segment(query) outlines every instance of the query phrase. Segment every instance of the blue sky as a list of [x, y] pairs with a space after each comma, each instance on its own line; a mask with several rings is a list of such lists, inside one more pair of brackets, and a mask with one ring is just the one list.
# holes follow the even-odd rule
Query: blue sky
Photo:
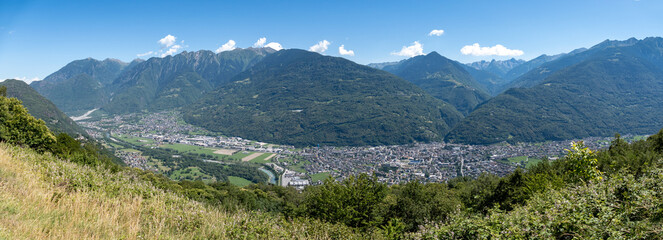
[[[315, 49], [327, 55], [343, 57], [362, 64], [401, 60], [413, 55], [435, 51], [447, 57], [464, 63], [482, 60], [517, 58], [528, 60], [542, 54], [556, 54], [582, 47], [589, 47], [606, 39], [621, 40], [633, 37], [663, 36], [663, 1], [656, 0], [520, 1], [225, 1], [24, 1], [1, 0], [0, 5], [0, 78], [41, 79], [72, 61], [89, 57], [99, 59], [114, 58], [129, 62], [142, 54], [153, 52], [141, 58], [158, 57], [168, 52], [207, 50], [215, 51], [231, 40], [240, 48], [252, 47], [259, 38], [266, 38], [266, 43], [275, 42], [286, 48], [309, 49], [320, 42], [326, 43]], [[346, 51], [353, 51], [354, 55], [340, 55], [339, 48], [342, 44]], [[440, 35], [430, 34], [434, 30], [444, 30]]]

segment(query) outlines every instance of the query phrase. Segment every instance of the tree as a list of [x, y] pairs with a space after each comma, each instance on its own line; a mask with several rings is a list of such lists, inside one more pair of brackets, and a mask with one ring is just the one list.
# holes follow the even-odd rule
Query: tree
[[417, 181], [411, 181], [403, 185], [394, 186], [392, 189], [396, 198], [394, 202], [389, 208], [389, 212], [388, 216], [393, 220], [398, 219], [406, 225], [408, 231], [416, 231], [418, 227], [428, 222], [436, 222], [444, 220], [447, 216], [459, 207], [461, 203], [455, 191], [448, 189], [446, 184], [434, 183], [423, 184]]
[[27, 146], [41, 152], [51, 149], [56, 140], [56, 139], [46, 126], [43, 120], [35, 118], [28, 113], [27, 109], [23, 106], [21, 101], [15, 98], [9, 98], [5, 97], [7, 88], [3, 87], [0, 90], [0, 116], [0, 141], [6, 142], [14, 144]]
[[566, 149], [568, 153], [565, 159], [567, 166], [567, 171], [572, 181], [578, 181], [585, 182], [595, 180], [602, 180], [602, 173], [598, 168], [598, 162], [597, 158], [596, 153], [584, 145], [583, 141], [572, 142], [572, 149]]
[[658, 133], [653, 135], [648, 138], [648, 141], [652, 142], [654, 149], [659, 152], [663, 152], [663, 129], [661, 129]]
[[331, 222], [339, 222], [352, 227], [363, 228], [374, 227], [382, 223], [382, 217], [379, 212], [382, 202], [386, 196], [388, 189], [386, 185], [378, 182], [376, 177], [365, 174], [357, 176], [351, 176], [341, 182], [337, 182], [332, 179], [327, 179], [324, 184], [320, 186], [307, 188], [307, 190], [304, 202], [306, 209], [306, 215]]

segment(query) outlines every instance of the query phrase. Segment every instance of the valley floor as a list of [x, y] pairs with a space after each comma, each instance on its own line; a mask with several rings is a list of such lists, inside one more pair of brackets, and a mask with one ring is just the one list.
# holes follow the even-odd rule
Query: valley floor
[[[489, 173], [503, 176], [512, 172], [517, 168], [528, 168], [545, 157], [553, 160], [566, 154], [565, 149], [569, 148], [571, 141], [552, 141], [540, 143], [498, 144], [488, 146], [441, 143], [419, 143], [404, 145], [365, 147], [331, 147], [327, 146], [303, 148], [265, 143], [234, 137], [223, 136], [188, 124], [183, 121], [180, 113], [174, 110], [156, 113], [119, 115], [115, 116], [100, 116], [77, 122], [87, 129], [89, 135], [94, 136], [97, 140], [106, 142], [106, 146], [115, 150], [115, 155], [123, 159], [127, 165], [157, 172], [169, 172], [172, 179], [179, 180], [183, 179], [212, 181], [210, 170], [197, 167], [186, 169], [171, 169], [163, 165], [169, 160], [159, 156], [152, 156], [139, 149], [152, 148], [166, 150], [173, 156], [189, 155], [193, 159], [224, 164], [234, 164], [238, 162], [247, 162], [257, 168], [266, 164], [275, 170], [273, 174], [283, 176], [284, 171], [279, 169], [289, 169], [295, 177], [292, 182], [281, 179], [281, 185], [316, 184], [321, 180], [318, 175], [322, 174], [339, 179], [362, 173], [376, 173], [382, 183], [397, 184], [415, 180], [425, 182], [444, 182], [456, 177], [465, 176], [476, 177], [484, 173]], [[592, 149], [601, 149], [608, 146], [613, 137], [593, 138], [582, 139], [586, 145]], [[248, 179], [247, 176], [232, 175], [233, 179]]]

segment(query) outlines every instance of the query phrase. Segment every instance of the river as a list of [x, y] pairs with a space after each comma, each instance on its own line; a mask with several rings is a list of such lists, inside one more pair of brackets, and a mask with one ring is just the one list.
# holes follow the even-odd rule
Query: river
[[269, 178], [269, 183], [276, 184], [276, 178], [275, 174], [268, 170], [263, 167], [262, 167], [258, 169], [262, 171], [267, 174], [268, 174]]

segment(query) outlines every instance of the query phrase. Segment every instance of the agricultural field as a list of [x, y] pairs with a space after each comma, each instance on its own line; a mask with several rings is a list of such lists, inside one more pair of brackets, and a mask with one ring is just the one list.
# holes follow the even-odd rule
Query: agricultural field
[[230, 183], [234, 185], [239, 187], [243, 187], [248, 185], [253, 184], [252, 182], [246, 179], [239, 177], [232, 176], [228, 176], [228, 179]]
[[198, 167], [189, 167], [185, 169], [180, 169], [176, 170], [171, 174], [170, 178], [176, 180], [202, 180], [211, 179], [212, 177], [206, 174], [202, 173]]
[[172, 143], [170, 144], [165, 144], [158, 146], [161, 148], [166, 148], [178, 151], [178, 152], [183, 153], [205, 154], [214, 155], [221, 155], [213, 153], [218, 149], [209, 148], [201, 146], [190, 145], [186, 144]]
[[330, 176], [330, 173], [328, 172], [321, 172], [323, 173], [318, 173], [310, 175], [311, 179], [312, 182], [314, 183], [318, 181], [323, 181]]
[[260, 164], [264, 163], [268, 163], [273, 161], [271, 160], [277, 155], [274, 153], [265, 153], [249, 161], [255, 163], [260, 163]]
[[129, 143], [133, 145], [138, 145], [140, 146], [148, 144], [152, 144], [155, 142], [151, 139], [143, 138], [130, 136], [124, 135], [114, 135], [113, 137], [118, 139], [119, 140]]
[[247, 162], [250, 161], [259, 156], [263, 154], [261, 153], [253, 153], [243, 158], [242, 159], [243, 162]]
[[526, 168], [531, 168], [529, 167], [533, 166], [542, 161], [541, 159], [534, 158], [530, 158], [527, 163], [526, 166]]
[[112, 141], [105, 141], [107, 142], [104, 142], [108, 144], [109, 145], [105, 147], [108, 147], [114, 148], [116, 149], [120, 149], [124, 148], [123, 146], [115, 143], [111, 140]]
[[296, 160], [292, 158], [284, 158], [279, 160], [282, 162], [288, 163], [287, 168], [294, 171], [301, 173], [306, 173], [306, 171], [304, 168], [305, 164], [306, 165], [311, 163], [308, 161], [300, 160]]
[[235, 160], [240, 161], [244, 158], [254, 153], [255, 152], [245, 151], [239, 151], [230, 156], [231, 159]]
[[128, 148], [122, 148], [117, 151], [132, 152], [140, 152], [139, 150]]
[[238, 151], [239, 150], [229, 149], [219, 149], [214, 151], [215, 154], [226, 155], [232, 155]]
[[170, 144], [165, 144], [158, 146], [161, 148], [171, 149], [176, 151], [180, 153], [184, 153], [201, 154], [212, 156], [217, 160], [231, 160], [242, 161], [242, 159], [253, 154], [255, 154], [258, 152], [244, 151], [240, 151], [229, 149], [224, 149], [207, 147], [191, 145], [185, 144], [174, 143]]
[[534, 165], [541, 161], [541, 159], [535, 158], [531, 158], [527, 156], [517, 156], [519, 157], [514, 157], [508, 158], [506, 162], [504, 163], [519, 164], [524, 161], [526, 162], [525, 165], [526, 168], [530, 168], [529, 167]]
[[629, 141], [634, 141], [645, 140], [650, 136], [648, 135], [637, 135], [635, 136], [630, 137], [624, 139], [626, 140]]

